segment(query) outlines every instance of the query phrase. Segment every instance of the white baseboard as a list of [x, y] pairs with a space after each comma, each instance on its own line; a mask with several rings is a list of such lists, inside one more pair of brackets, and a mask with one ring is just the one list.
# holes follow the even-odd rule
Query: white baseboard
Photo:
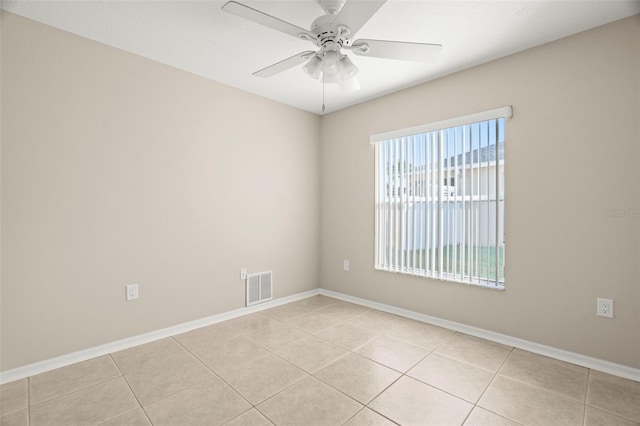
[[6, 371], [0, 372], [0, 385], [28, 377], [115, 352], [180, 334], [241, 316], [256, 312], [313, 296], [319, 294], [319, 289], [315, 289], [249, 307], [245, 307], [207, 317], [124, 339], [38, 362]]
[[408, 318], [446, 328], [489, 340], [606, 373], [640, 382], [640, 369], [635, 368], [559, 349], [498, 333], [467, 325], [356, 297], [324, 289], [315, 289], [294, 295], [270, 301], [259, 305], [241, 308], [125, 339], [113, 342], [9, 370], [0, 373], [0, 385], [101, 356], [183, 333], [231, 319], [313, 296], [319, 294], [387, 312]]
[[584, 367], [640, 382], [640, 369], [630, 367], [568, 351], [517, 338], [460, 323], [439, 318], [384, 304], [320, 288], [319, 294], [383, 311], [467, 334], [484, 339], [514, 347]]

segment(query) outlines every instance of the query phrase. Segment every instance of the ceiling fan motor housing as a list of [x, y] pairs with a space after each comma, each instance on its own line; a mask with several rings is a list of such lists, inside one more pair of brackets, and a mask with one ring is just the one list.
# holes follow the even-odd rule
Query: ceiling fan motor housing
[[338, 45], [338, 49], [346, 42], [346, 38], [342, 38], [348, 34], [348, 29], [343, 26], [337, 28], [333, 26], [335, 16], [331, 15], [324, 15], [313, 21], [310, 30], [316, 37], [315, 43], [321, 48], [325, 48], [325, 45]]

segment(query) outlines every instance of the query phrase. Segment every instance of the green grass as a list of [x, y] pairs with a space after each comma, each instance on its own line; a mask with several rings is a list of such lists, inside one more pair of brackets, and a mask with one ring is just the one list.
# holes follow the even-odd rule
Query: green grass
[[[451, 246], [444, 246], [442, 251], [443, 259], [444, 273], [453, 274], [460, 276], [461, 272], [465, 275], [469, 276], [469, 257], [473, 256], [472, 258], [476, 263], [472, 266], [474, 278], [494, 280], [496, 272], [496, 251], [495, 247], [478, 247], [472, 254], [466, 246], [464, 260], [461, 270], [461, 246]], [[404, 251], [404, 266], [410, 268], [424, 269], [428, 266], [431, 269], [431, 253], [427, 253], [428, 258], [425, 265], [425, 249], [419, 250], [408, 250]], [[498, 251], [498, 282], [504, 282], [504, 247], [500, 247]], [[435, 273], [440, 274], [440, 264], [439, 260], [440, 252], [439, 248], [434, 249], [435, 263]], [[395, 255], [400, 255], [399, 250]], [[415, 265], [414, 262], [414, 252], [415, 254]]]

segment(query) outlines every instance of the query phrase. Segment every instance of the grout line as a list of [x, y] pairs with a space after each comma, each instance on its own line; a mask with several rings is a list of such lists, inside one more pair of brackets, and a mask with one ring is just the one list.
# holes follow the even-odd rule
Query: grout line
[[629, 417], [627, 417], [621, 414], [602, 408], [591, 405], [585, 404], [585, 410], [586, 412], [586, 407], [588, 407], [598, 411], [601, 411], [615, 417], [626, 420], [626, 421], [631, 422], [638, 423], [637, 421]]
[[361, 412], [366, 409], [366, 406], [361, 407], [358, 411], [348, 418], [343, 422], [340, 424], [342, 425], [346, 424], [348, 422], [356, 416]]
[[453, 357], [449, 355], [437, 352], [435, 350], [430, 353], [430, 355], [434, 355], [449, 359], [450, 360], [469, 366], [494, 374], [496, 374], [499, 372], [498, 370], [494, 371], [488, 368], [477, 365], [470, 362], [461, 360]]
[[[581, 404], [586, 406], [586, 401], [588, 389], [589, 378], [591, 371], [591, 369], [579, 366], [576, 367], [585, 368], [587, 371], [587, 375], [585, 387], [585, 392], [582, 401], [556, 391], [537, 384], [531, 383], [524, 380], [507, 375], [501, 374], [507, 362], [516, 351], [527, 352], [525, 353], [533, 354], [534, 353], [525, 350], [519, 349], [514, 347], [509, 355], [502, 364], [497, 372], [499, 374], [503, 377], [516, 382], [539, 389], [571, 401], [577, 403]], [[545, 357], [555, 361], [559, 361], [553, 358]], [[575, 364], [567, 363], [573, 366], [577, 366]], [[561, 362], [565, 363], [564, 361], [560, 361]], [[538, 355], [543, 357], [543, 355]]]
[[400, 375], [387, 386], [374, 396], [370, 401], [365, 404], [368, 408], [372, 409], [374, 408], [369, 407], [369, 404], [379, 397], [381, 395], [392, 386], [398, 382], [398, 381], [404, 377], [409, 377], [404, 374], [405, 373], [400, 373]]
[[94, 388], [109, 382], [118, 380], [124, 376], [116, 376], [107, 379], [96, 382], [78, 389], [74, 389], [73, 391], [67, 392], [45, 400], [33, 405], [33, 409], [60, 399], [65, 398], [83, 391], [85, 391], [91, 388]]
[[[108, 419], [98, 424], [97, 425], [97, 426], [101, 426], [114, 420], [134, 412], [138, 410], [138, 409], [142, 410], [146, 417], [146, 413], [142, 409], [142, 407], [138, 407], [138, 408], [133, 409], [123, 413], [119, 414], [116, 416]], [[149, 421], [148, 417], [147, 418]]]
[[478, 406], [474, 403], [473, 403], [471, 408], [463, 420], [461, 424], [462, 425], [464, 425], [467, 421], [476, 408]]
[[591, 377], [592, 371], [593, 370], [589, 368], [587, 371], [587, 377], [585, 391], [585, 395], [584, 402], [585, 406], [587, 405], [590, 387], [589, 385]]
[[[184, 388], [168, 393], [146, 403], [146, 405], [149, 405], [168, 397], [174, 395], [192, 387], [200, 384], [204, 382], [208, 377], [204, 377]], [[175, 343], [185, 350], [186, 354], [202, 366], [208, 369], [208, 367], [197, 358], [189, 351], [182, 345], [172, 336], [167, 339], [172, 339]], [[125, 381], [129, 387], [135, 398], [147, 417], [148, 419], [148, 416], [141, 401], [133, 390], [126, 377], [123, 372], [122, 377]], [[154, 365], [165, 361], [175, 354], [170, 354], [167, 359], [167, 355], [163, 355], [163, 359], [161, 359], [151, 364]]]
[[246, 414], [252, 410], [254, 410], [264, 417], [270, 423], [275, 426], [273, 422], [265, 416], [264, 415], [263, 413], [258, 410], [255, 406], [251, 405], [251, 407], [246, 410], [227, 420], [220, 426], [222, 426], [226, 425], [230, 422], [245, 414]]
[[476, 407], [476, 403], [469, 401], [458, 395], [454, 394], [449, 391], [440, 388], [432, 384], [423, 381], [414, 377], [405, 374], [406, 375], [402, 375], [405, 376], [409, 379], [416, 381], [429, 387], [443, 393], [469, 404], [473, 406], [472, 409]]
[[[380, 392], [375, 395], [366, 403], [361, 402], [353, 397], [347, 394], [343, 391], [337, 388], [333, 385], [325, 381], [321, 378], [314, 375], [322, 369], [319, 369], [311, 375], [317, 380], [323, 383], [341, 393], [347, 397], [366, 407], [369, 403], [379, 396], [385, 390], [398, 380], [403, 374], [399, 372], [360, 355], [349, 351], [349, 352], [340, 358], [333, 362], [336, 362], [352, 354], [361, 357], [366, 360], [375, 363], [391, 370], [395, 372], [400, 373], [400, 377], [396, 378], [392, 383], [387, 386]], [[333, 364], [331, 363], [326, 366]]]
[[494, 415], [507, 420], [510, 422], [515, 423], [515, 424], [524, 426], [524, 424], [509, 418], [504, 415], [495, 412], [487, 408], [476, 405], [475, 405], [473, 410], [472, 411], [472, 412], [477, 408], [484, 410], [490, 413], [494, 414]]
[[[380, 394], [376, 395], [365, 407], [369, 409], [375, 413], [388, 420], [395, 424], [400, 424], [386, 416], [382, 413], [378, 411], [374, 408], [369, 406], [369, 404], [373, 401], [389, 388], [391, 385], [388, 386], [388, 387], [383, 390]], [[395, 381], [391, 384], [394, 384], [401, 379], [404, 375], [402, 375]]]
[[[185, 346], [176, 339], [174, 339], [178, 345], [180, 345], [187, 353], [191, 358], [203, 367], [208, 370], [216, 377], [223, 381], [226, 384], [230, 386], [232, 390], [239, 394], [239, 392], [228, 383], [217, 373], [198, 357], [195, 353], [191, 351]], [[162, 399], [172, 395], [174, 395], [206, 381], [210, 377], [206, 377], [201, 380], [187, 387], [175, 392], [166, 395], [156, 400], [151, 402], [151, 403], [159, 401]], [[230, 339], [225, 339], [219, 342], [227, 341], [234, 339], [232, 338]], [[252, 405], [250, 401], [246, 400]], [[243, 397], [243, 399], [247, 399]]]
[[399, 425], [398, 423], [375, 410], [367, 405], [365, 405], [357, 412], [343, 423], [343, 425], [345, 424], [350, 420], [363, 411], [367, 409], [389, 421], [390, 422], [395, 425]]
[[[199, 362], [207, 369], [213, 373], [215, 377], [219, 378], [219, 379], [248, 403], [252, 407], [248, 409], [250, 409], [256, 406], [237, 390], [220, 375], [208, 365], [198, 357], [198, 355], [192, 352], [179, 342], [178, 343], [186, 350]], [[240, 335], [230, 339], [226, 339], [221, 342], [232, 340], [240, 336]]]
[[476, 409], [477, 405], [473, 404], [473, 408], [472, 406], [471, 409], [464, 418], [464, 419], [461, 424], [464, 425], [469, 419], [470, 416], [471, 418], [471, 413]]
[[449, 330], [453, 332], [452, 333], [440, 342], [433, 350], [434, 352], [442, 346], [443, 346], [451, 340], [453, 340], [456, 335], [460, 334], [464, 334], [457, 331], [451, 330]]
[[515, 353], [516, 349], [512, 347], [511, 350], [507, 351], [509, 352], [503, 361], [500, 365], [498, 369], [496, 370], [496, 374], [500, 374], [509, 360], [513, 355]]
[[[114, 363], [114, 365], [119, 375], [103, 378], [95, 382], [85, 384], [78, 388], [75, 388], [60, 394], [57, 394], [32, 405], [35, 407], [54, 400], [100, 384], [105, 383], [121, 376], [121, 372]], [[28, 381], [28, 400], [30, 407], [32, 398], [31, 393], [31, 380], [36, 376], [45, 375], [56, 370], [69, 369], [75, 366], [97, 360], [100, 358], [107, 358], [109, 354], [99, 356], [75, 363], [53, 370], [27, 377]]]
[[[585, 413], [584, 418], [585, 416], [584, 422], [586, 426], [586, 412], [588, 407], [595, 409], [622, 419], [628, 420], [628, 421], [637, 423], [637, 421], [625, 416], [621, 414], [607, 409], [592, 405], [588, 404], [588, 397], [590, 389], [590, 379], [591, 375], [594, 370], [592, 369], [588, 369], [587, 383], [587, 387], [585, 395]], [[625, 380], [630, 380], [626, 379], [622, 378]]]
[[32, 406], [35, 407], [39, 407], [43, 405], [51, 402], [77, 393], [106, 383], [112, 381], [119, 379], [124, 376], [115, 376], [105, 379], [101, 380], [79, 388], [60, 394], [37, 403]]
[[530, 383], [517, 378], [512, 377], [496, 373], [496, 374], [501, 376], [501, 377], [511, 381], [526, 385], [526, 386], [534, 388], [553, 395], [560, 398], [570, 401], [574, 403], [582, 405], [586, 405], [586, 404], [566, 395], [550, 389], [544, 387], [540, 385]]
[[[500, 375], [500, 372], [515, 349], [512, 347], [508, 354], [502, 362], [501, 364], [496, 370], [493, 377], [489, 383], [485, 388], [478, 398], [474, 404], [474, 410], [477, 406], [486, 410], [486, 408], [478, 405], [478, 404], [493, 384], [498, 376]], [[493, 413], [500, 416], [506, 418], [508, 418], [497, 413]], [[518, 423], [514, 419], [508, 419]]]
[[[267, 414], [260, 410], [260, 408], [256, 406], [254, 406], [254, 409], [259, 412], [262, 416], [268, 420], [271, 424], [276, 425], [275, 421], [271, 419], [271, 418], [267, 416]], [[261, 402], [261, 403], [266, 401], [267, 400]]]
[[[131, 387], [129, 383], [122, 370], [121, 370], [112, 354], [108, 354], [108, 355], [116, 367], [122, 378], [137, 402], [139, 407], [147, 419], [151, 424], [151, 421], [148, 416], [136, 394]], [[130, 412], [135, 411], [133, 410], [129, 411], [129, 412], [121, 414], [124, 415]], [[113, 419], [102, 422], [105, 423]], [[114, 419], [121, 416], [119, 415], [114, 418]]]
[[[255, 408], [260, 411], [258, 407], [260, 405], [270, 400], [303, 381], [313, 376], [307, 373], [303, 370], [302, 370], [305, 374], [305, 376], [287, 386], [274, 394], [267, 397], [254, 405], [254, 409]], [[263, 415], [267, 416], [263, 412]]]
[[587, 404], [589, 388], [589, 384], [591, 373], [591, 368], [587, 369], [587, 378], [585, 388], [584, 398], [583, 405], [583, 426], [587, 426]]

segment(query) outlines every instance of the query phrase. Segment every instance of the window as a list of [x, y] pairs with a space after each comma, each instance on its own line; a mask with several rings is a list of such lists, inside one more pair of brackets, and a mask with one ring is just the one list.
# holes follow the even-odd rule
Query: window
[[373, 136], [371, 140], [375, 147], [376, 176], [375, 187], [375, 265], [376, 269], [503, 289], [505, 260], [504, 231], [504, 170], [505, 118], [511, 118], [511, 106], [418, 127]]

